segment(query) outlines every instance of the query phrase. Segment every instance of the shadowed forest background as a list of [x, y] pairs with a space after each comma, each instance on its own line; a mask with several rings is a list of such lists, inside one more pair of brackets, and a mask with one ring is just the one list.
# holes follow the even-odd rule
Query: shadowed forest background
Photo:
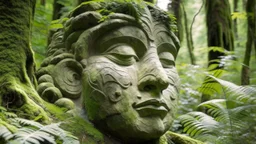
[[[180, 102], [176, 120], [171, 130], [178, 133], [186, 134], [193, 138], [209, 143], [227, 144], [236, 143], [253, 144], [256, 140], [255, 134], [256, 132], [256, 36], [256, 0], [158, 0], [158, 6], [176, 16], [177, 29], [176, 31], [181, 43], [181, 47], [176, 61], [176, 65], [181, 79], [181, 86], [179, 98]], [[33, 21], [31, 44], [35, 55], [36, 67], [39, 68], [41, 63], [45, 57], [47, 46], [52, 35], [55, 30], [63, 26], [58, 23], [83, 0], [37, 0]], [[4, 107], [0, 107], [0, 112], [6, 111]], [[0, 137], [2, 136], [0, 131]]]

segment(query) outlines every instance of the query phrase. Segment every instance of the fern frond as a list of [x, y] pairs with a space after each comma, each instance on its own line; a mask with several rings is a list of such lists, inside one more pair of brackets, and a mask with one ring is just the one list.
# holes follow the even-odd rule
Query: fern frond
[[192, 112], [188, 113], [179, 117], [179, 120], [182, 126], [184, 127], [183, 132], [187, 133], [188, 134], [193, 137], [198, 135], [205, 134], [213, 132], [213, 130], [219, 123], [216, 121], [211, 117], [201, 112]]
[[19, 117], [15, 114], [11, 112], [5, 112], [4, 115], [8, 118], [16, 118]]
[[41, 127], [41, 131], [43, 131], [55, 136], [56, 137], [57, 137], [63, 141], [63, 143], [72, 144], [70, 143], [75, 144], [79, 144], [78, 138], [72, 135], [71, 133], [64, 130], [59, 127], [61, 123], [56, 123], [52, 124], [45, 126], [42, 128]]
[[215, 99], [213, 100], [212, 100], [202, 103], [197, 107], [200, 109], [206, 109], [206, 114], [210, 115], [212, 117], [217, 121], [220, 122], [220, 121], [225, 122], [223, 121], [228, 122], [229, 122], [229, 117], [228, 110], [226, 108], [226, 100], [224, 99]]
[[251, 103], [256, 102], [256, 88], [249, 86], [239, 86], [227, 81], [223, 80], [220, 79], [213, 76], [208, 76], [217, 82], [222, 86], [225, 96], [226, 99], [237, 100], [246, 103]]
[[39, 143], [47, 142], [51, 144], [56, 144], [54, 137], [47, 133], [39, 130], [33, 129], [26, 127], [19, 129], [14, 135], [14, 139], [17, 141], [21, 142], [23, 144], [41, 144]]
[[30, 120], [19, 118], [15, 118], [10, 120], [13, 120], [11, 121], [18, 123], [22, 126], [32, 126], [36, 128], [41, 128], [45, 126], [37, 122]]
[[6, 108], [5, 108], [1, 106], [0, 107], [0, 112], [6, 112], [7, 111]]
[[0, 140], [2, 138], [6, 141], [7, 141], [12, 138], [13, 138], [13, 134], [4, 126], [1, 126], [0, 124]]
[[[3, 123], [1, 126], [1, 118], [0, 121], [0, 138], [4, 139], [5, 141], [9, 141], [14, 143], [17, 142], [23, 144], [39, 144], [44, 143], [51, 144], [55, 144], [60, 142], [64, 144], [79, 144], [78, 138], [72, 135], [71, 133], [64, 130], [59, 127], [61, 123], [55, 123], [48, 125], [43, 125], [37, 122], [20, 118], [9, 118], [7, 123], [3, 121]], [[15, 126], [15, 131], [10, 132], [6, 125]]]

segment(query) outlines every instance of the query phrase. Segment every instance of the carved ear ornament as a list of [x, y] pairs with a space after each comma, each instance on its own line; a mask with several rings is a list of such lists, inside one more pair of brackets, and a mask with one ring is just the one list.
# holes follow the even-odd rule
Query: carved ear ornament
[[74, 59], [74, 55], [70, 53], [60, 53], [64, 51], [58, 51], [58, 50], [51, 56], [47, 58], [49, 59], [45, 62], [44, 67], [42, 67], [38, 70], [37, 74], [38, 80], [38, 88], [37, 90], [40, 96], [45, 100], [52, 103], [63, 97], [72, 98], [72, 99], [77, 98], [80, 96], [82, 90], [81, 77], [82, 70], [83, 68], [81, 64]]

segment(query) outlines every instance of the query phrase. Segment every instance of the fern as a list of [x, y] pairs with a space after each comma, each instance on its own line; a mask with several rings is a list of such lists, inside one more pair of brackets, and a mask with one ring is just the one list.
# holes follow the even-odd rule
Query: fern
[[218, 143], [222, 144], [231, 143], [246, 143], [246, 141], [251, 142], [256, 140], [255, 136], [256, 130], [256, 102], [256, 91], [255, 87], [249, 86], [238, 86], [230, 82], [223, 80], [217, 78], [213, 76], [207, 76], [207, 83], [204, 83], [201, 90], [209, 94], [216, 94], [221, 95], [219, 99], [215, 99], [207, 101], [203, 103], [199, 104], [198, 109], [203, 111], [206, 113], [198, 112], [191, 112], [187, 114], [180, 116], [179, 119], [180, 123], [183, 127], [183, 131], [191, 136], [200, 140], [205, 141], [212, 143]]
[[20, 142], [22, 144], [39, 144], [44, 142], [54, 144], [56, 144], [54, 137], [52, 136], [48, 133], [44, 132], [40, 130], [35, 130], [31, 128], [25, 127], [20, 129], [19, 129], [17, 133], [14, 134], [14, 138], [15, 140]]
[[254, 87], [248, 86], [238, 86], [230, 82], [223, 80], [217, 78], [212, 76], [208, 76], [214, 80], [221, 86], [226, 98], [228, 99], [235, 100], [245, 103], [255, 103], [256, 101], [256, 89]]
[[200, 109], [206, 109], [206, 114], [208, 114], [210, 116], [214, 117], [216, 121], [229, 121], [228, 110], [226, 108], [226, 100], [224, 99], [216, 99], [212, 100], [202, 103], [197, 107]]
[[[2, 122], [0, 118], [0, 143], [5, 143], [26, 144], [39, 144], [43, 143], [52, 144], [60, 143], [60, 142], [64, 144], [77, 144], [79, 143], [78, 139], [69, 132], [66, 131], [60, 128], [60, 123], [55, 123], [48, 125], [43, 125], [37, 122], [20, 118], [7, 118], [4, 122], [3, 120]], [[4, 108], [0, 107], [2, 111], [3, 110], [6, 117], [12, 116], [16, 116], [14, 114], [7, 112]], [[15, 128], [15, 130], [11, 131], [10, 132], [9, 128]]]
[[215, 128], [220, 124], [211, 117], [201, 112], [191, 112], [185, 115], [180, 116], [179, 119], [180, 122], [184, 128], [183, 131], [184, 132], [188, 134], [193, 137], [196, 136], [203, 134], [208, 134], [212, 133], [214, 128]]
[[2, 138], [6, 141], [11, 140], [9, 139], [13, 138], [13, 134], [4, 126], [1, 126], [0, 124], [0, 140]]

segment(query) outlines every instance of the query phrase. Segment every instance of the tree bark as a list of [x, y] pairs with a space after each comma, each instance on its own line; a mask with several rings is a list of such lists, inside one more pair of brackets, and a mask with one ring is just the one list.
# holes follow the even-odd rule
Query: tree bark
[[[239, 36], [238, 35], [237, 20], [238, 19], [234, 19], [233, 21], [234, 25], [234, 35], [236, 40], [238, 40]], [[239, 0], [234, 0], [234, 8], [233, 12], [238, 12], [238, 4]], [[238, 46], [239, 46], [239, 45], [238, 44]]]
[[61, 11], [61, 9], [65, 6], [63, 5], [62, 5], [57, 2], [59, 0], [54, 0], [53, 7], [53, 13], [52, 20], [57, 20], [58, 19], [62, 16]]
[[[59, 0], [54, 0], [53, 5], [53, 9], [52, 20], [55, 20], [60, 19], [62, 15], [61, 10], [64, 6], [65, 5], [62, 5], [57, 2]], [[52, 37], [52, 35], [53, 35], [55, 31], [51, 30], [49, 30], [48, 38], [47, 43], [47, 45], [49, 45], [51, 41]]]
[[177, 25], [178, 31], [177, 30], [176, 34], [178, 37], [181, 43], [183, 39], [183, 30], [182, 17], [182, 13], [181, 0], [173, 0], [169, 3], [168, 7], [168, 11], [172, 13], [173, 13], [176, 18]]
[[195, 65], [195, 58], [193, 52], [193, 45], [192, 38], [189, 36], [191, 36], [189, 32], [188, 23], [187, 16], [184, 5], [182, 3], [182, 7], [184, 15], [185, 30], [186, 35], [187, 45], [190, 58], [191, 64], [194, 65]]
[[47, 121], [48, 119], [46, 113], [39, 104], [43, 105], [43, 101], [37, 93], [35, 89], [36, 81], [34, 73], [35, 67], [33, 53], [30, 44], [30, 31], [31, 27], [34, 8], [35, 4], [35, 0], [24, 0], [20, 1], [12, 0], [6, 1], [0, 1], [0, 64], [0, 105], [6, 106], [8, 110], [12, 110], [17, 111], [17, 114], [21, 117], [29, 118], [31, 119], [41, 115], [41, 121]]
[[45, 0], [40, 0], [40, 4], [44, 6], [45, 6], [46, 2]]
[[[222, 48], [227, 51], [233, 51], [234, 49], [234, 42], [232, 24], [230, 8], [229, 1], [227, 0], [206, 0], [206, 4], [205, 2], [206, 8], [207, 31], [208, 41], [208, 47], [210, 48], [219, 47], [217, 48]], [[218, 72], [215, 70], [223, 69], [224, 65], [220, 63], [221, 61], [221, 57], [226, 55], [223, 51], [218, 51], [210, 49], [209, 51], [208, 58], [209, 64], [208, 62], [208, 67], [209, 71], [216, 72]], [[211, 99], [211, 96], [203, 93], [201, 98], [201, 102], [207, 101]]]
[[247, 41], [246, 46], [245, 55], [242, 68], [241, 80], [241, 84], [244, 85], [249, 85], [250, 83], [250, 63], [252, 47], [255, 46], [255, 14], [256, 8], [255, 4], [256, 4], [255, 0], [248, 0], [247, 3], [246, 9], [248, 18], [247, 19], [248, 24], [247, 33]]
[[[234, 49], [234, 45], [233, 32], [232, 25], [230, 8], [229, 1], [227, 0], [216, 0], [212, 1], [206, 0], [206, 12], [208, 39], [208, 47], [219, 47], [223, 48], [228, 51], [233, 51]], [[211, 64], [215, 64], [219, 65], [213, 70], [217, 69], [221, 69], [225, 66], [219, 64], [221, 63], [215, 60], [221, 60], [221, 56], [225, 55], [223, 52], [210, 50], [209, 53], [208, 60], [209, 58], [209, 67]]]

